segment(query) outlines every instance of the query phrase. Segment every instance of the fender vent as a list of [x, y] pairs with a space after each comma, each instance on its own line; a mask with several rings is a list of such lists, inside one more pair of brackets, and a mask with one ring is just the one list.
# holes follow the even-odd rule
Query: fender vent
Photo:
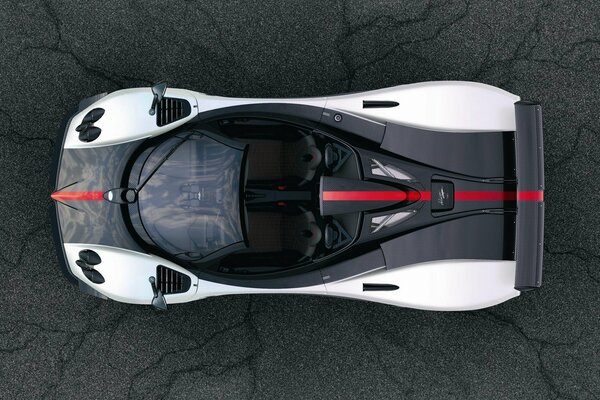
[[156, 122], [158, 126], [163, 126], [174, 122], [190, 115], [191, 109], [190, 103], [187, 100], [175, 98], [168, 98], [164, 97], [157, 105], [156, 114]]
[[392, 108], [400, 105], [398, 104], [400, 103], [393, 101], [371, 100], [363, 100], [363, 108]]
[[191, 280], [189, 276], [161, 265], [159, 265], [156, 270], [157, 282], [157, 288], [164, 294], [184, 293], [188, 291], [191, 285]]
[[391, 284], [385, 284], [367, 283], [363, 283], [363, 291], [393, 291], [399, 289], [399, 286]]

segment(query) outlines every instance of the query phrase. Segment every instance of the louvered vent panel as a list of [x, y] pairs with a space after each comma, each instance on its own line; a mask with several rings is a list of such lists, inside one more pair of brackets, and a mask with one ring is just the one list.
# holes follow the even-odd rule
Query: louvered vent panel
[[163, 294], [171, 294], [187, 292], [191, 284], [191, 279], [187, 275], [161, 265], [157, 266], [157, 286]]
[[157, 104], [156, 115], [156, 122], [158, 126], [163, 126], [171, 123], [188, 116], [191, 110], [189, 102], [187, 100], [174, 98], [169, 98], [165, 97]]

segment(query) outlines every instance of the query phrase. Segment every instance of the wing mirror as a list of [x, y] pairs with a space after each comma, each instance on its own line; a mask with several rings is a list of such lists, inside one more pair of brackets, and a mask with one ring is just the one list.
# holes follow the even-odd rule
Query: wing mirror
[[150, 115], [155, 115], [156, 110], [156, 106], [163, 98], [165, 94], [167, 87], [167, 83], [165, 82], [161, 82], [151, 87], [151, 89], [154, 96], [153, 99], [149, 112]]
[[165, 298], [163, 294], [159, 289], [158, 291], [156, 284], [156, 280], [154, 276], [150, 276], [149, 279], [153, 292], [154, 296], [152, 300], [151, 305], [156, 309], [162, 311], [166, 311], [167, 309], [167, 304]]

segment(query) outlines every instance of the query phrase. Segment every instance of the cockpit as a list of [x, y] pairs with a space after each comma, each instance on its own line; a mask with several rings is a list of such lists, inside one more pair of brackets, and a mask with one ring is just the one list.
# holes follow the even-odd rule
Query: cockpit
[[186, 264], [229, 274], [253, 274], [274, 272], [320, 260], [340, 251], [350, 245], [357, 233], [360, 222], [359, 214], [323, 215], [320, 210], [320, 189], [323, 176], [360, 180], [360, 170], [356, 156], [350, 147], [320, 131], [274, 120], [253, 118], [232, 118], [190, 127], [167, 138], [150, 139], [135, 157], [128, 175], [128, 187], [137, 189], [137, 201], [127, 205], [128, 216], [134, 231], [143, 245]]
[[203, 259], [228, 248], [232, 250], [243, 247], [244, 237], [240, 211], [240, 188], [242, 176], [241, 169], [245, 151], [244, 145], [202, 131], [189, 131], [171, 137], [153, 149], [141, 164], [137, 185], [137, 201], [134, 205], [144, 232], [153, 244], [176, 258], [187, 261]]

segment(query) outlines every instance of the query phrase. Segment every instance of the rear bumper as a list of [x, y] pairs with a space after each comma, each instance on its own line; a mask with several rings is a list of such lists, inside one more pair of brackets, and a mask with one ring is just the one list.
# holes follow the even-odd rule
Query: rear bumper
[[516, 131], [515, 136], [516, 155], [517, 189], [519, 194], [523, 194], [522, 199], [517, 198], [516, 239], [516, 262], [515, 289], [525, 291], [540, 287], [542, 282], [544, 215], [544, 203], [543, 199], [544, 179], [542, 109], [539, 104], [524, 101], [515, 102]]

